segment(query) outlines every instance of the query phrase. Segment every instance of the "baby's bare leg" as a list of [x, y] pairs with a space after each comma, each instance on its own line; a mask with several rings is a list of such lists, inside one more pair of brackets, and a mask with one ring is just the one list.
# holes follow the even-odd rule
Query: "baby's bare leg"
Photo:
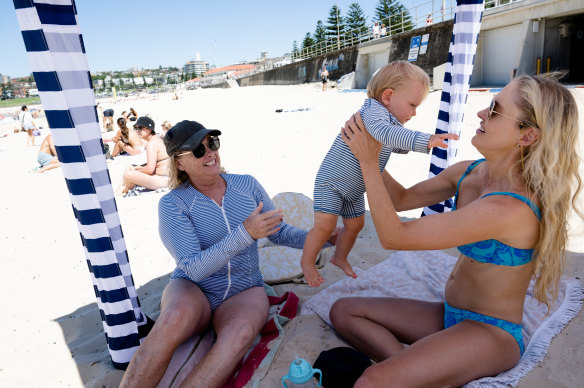
[[357, 277], [348, 261], [347, 257], [355, 242], [359, 232], [360, 232], [364, 225], [364, 216], [360, 216], [355, 218], [343, 218], [343, 227], [338, 235], [335, 253], [331, 261], [333, 264], [339, 267], [344, 271], [346, 275], [356, 278]]
[[315, 264], [317, 256], [326, 241], [328, 240], [336, 225], [338, 216], [325, 213], [315, 212], [314, 219], [314, 226], [307, 234], [303, 250], [303, 253], [300, 264], [306, 281], [312, 287], [319, 287], [324, 281], [324, 279], [318, 272]]

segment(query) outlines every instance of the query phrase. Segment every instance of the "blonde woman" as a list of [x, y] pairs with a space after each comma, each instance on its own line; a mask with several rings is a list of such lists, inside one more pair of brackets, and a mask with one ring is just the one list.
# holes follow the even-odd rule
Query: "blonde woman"
[[185, 120], [176, 124], [165, 136], [166, 151], [171, 157], [169, 186], [172, 190], [161, 199], [159, 205], [159, 231], [162, 242], [178, 264], [163, 294], [160, 315], [149, 335], [134, 356], [121, 383], [121, 387], [155, 386], [163, 375], [176, 348], [186, 339], [211, 327], [216, 332], [216, 340], [211, 349], [185, 379], [182, 386], [197, 387], [221, 387], [238, 366], [264, 324], [268, 315], [269, 305], [259, 267], [257, 240], [265, 236], [275, 244], [302, 248], [307, 232], [284, 223], [282, 210], [276, 208], [259, 182], [250, 175], [227, 174], [223, 172], [219, 152], [221, 131], [206, 128], [198, 122]]
[[[340, 334], [379, 362], [365, 371], [354, 387], [381, 386], [389, 380], [396, 386], [460, 386], [474, 379], [498, 374], [515, 366], [524, 350], [521, 326], [525, 297], [530, 280], [535, 277], [535, 297], [548, 306], [557, 297], [559, 280], [563, 270], [568, 216], [572, 206], [582, 218], [575, 201], [581, 190], [581, 179], [578, 174], [580, 159], [577, 153], [578, 119], [576, 104], [569, 91], [551, 78], [524, 76], [513, 81], [495, 96], [490, 106], [477, 114], [481, 121], [472, 142], [485, 159], [457, 163], [433, 178], [405, 189], [386, 172], [380, 173], [375, 155], [380, 145], [368, 135], [358, 117], [348, 122], [342, 132], [343, 138], [360, 162], [367, 191], [371, 212], [380, 241], [386, 249], [425, 250], [457, 247], [461, 254], [447, 282], [445, 290], [446, 304], [395, 298], [348, 298], [337, 301], [330, 311], [331, 322]], [[428, 216], [402, 223], [396, 212], [437, 203], [454, 196], [455, 209], [451, 212]]]
[[161, 126], [162, 130], [159, 137], [164, 138], [166, 134], [172, 127], [172, 125], [170, 121], [164, 121]]

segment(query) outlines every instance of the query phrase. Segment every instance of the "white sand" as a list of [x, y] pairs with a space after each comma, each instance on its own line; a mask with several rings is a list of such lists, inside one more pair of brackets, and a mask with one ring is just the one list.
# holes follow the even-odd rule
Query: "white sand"
[[[24, 133], [12, 134], [12, 124], [3, 122], [0, 128], [0, 199], [0, 232], [1, 260], [0, 283], [2, 287], [0, 333], [0, 386], [117, 386], [123, 373], [112, 368], [79, 235], [61, 170], [57, 169], [41, 174], [27, 173], [35, 166], [38, 147], [26, 147]], [[263, 86], [234, 89], [210, 89], [185, 92], [174, 102], [168, 93], [155, 100], [144, 99], [118, 102], [115, 106], [116, 115], [133, 106], [140, 115], [149, 114], [159, 126], [162, 121], [197, 120], [209, 128], [217, 128], [223, 132], [221, 153], [223, 166], [232, 173], [251, 173], [262, 183], [271, 196], [288, 191], [299, 192], [311, 197], [314, 177], [322, 159], [345, 120], [361, 106], [365, 92], [320, 91], [320, 83], [296, 86]], [[149, 194], [138, 197], [117, 199], [117, 204], [134, 277], [144, 311], [155, 319], [159, 312], [159, 298], [175, 263], [158, 238], [157, 204], [160, 194]], [[544, 386], [573, 386], [584, 380], [580, 367], [584, 362], [584, 313], [580, 313], [553, 342], [545, 361], [520, 382], [521, 387]], [[343, 344], [332, 329], [315, 316], [297, 318], [287, 325], [284, 341], [263, 383], [262, 387], [276, 387], [296, 354], [313, 363], [320, 351]], [[370, 216], [350, 256], [353, 265], [366, 269], [388, 257], [390, 253], [380, 248]], [[388, 168], [397, 180], [408, 186], [426, 177], [429, 163], [428, 154], [393, 155]], [[475, 112], [487, 106], [492, 96], [490, 92], [471, 92], [462, 136], [459, 146], [459, 160], [479, 158], [470, 141], [479, 122]], [[413, 129], [434, 133], [440, 91], [431, 93], [407, 126]], [[584, 240], [581, 235], [571, 238], [568, 275], [583, 277]], [[304, 285], [286, 284], [275, 287], [279, 293], [292, 289], [303, 302], [318, 291]], [[328, 264], [322, 269], [328, 285], [344, 277], [336, 267]], [[114, 187], [118, 186], [125, 163], [117, 161], [109, 166]], [[584, 89], [573, 89], [583, 116]], [[307, 111], [275, 113], [278, 108], [286, 110], [311, 108]], [[417, 210], [401, 214], [407, 217], [417, 217], [421, 211]], [[44, 125], [43, 136], [49, 132], [45, 120]]]

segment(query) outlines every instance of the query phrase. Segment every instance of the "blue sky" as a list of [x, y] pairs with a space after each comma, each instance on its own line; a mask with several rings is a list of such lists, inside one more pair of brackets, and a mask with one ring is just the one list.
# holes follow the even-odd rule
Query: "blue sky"
[[[186, 61], [194, 59], [196, 51], [200, 53], [201, 59], [217, 66], [223, 66], [257, 58], [266, 50], [271, 58], [291, 51], [293, 40], [301, 42], [307, 32], [313, 33], [318, 19], [326, 21], [330, 9], [336, 2], [344, 15], [354, 0], [257, 0], [251, 1], [141, 0], [76, 0], [78, 15], [91, 71], [124, 70], [131, 67], [142, 68], [152, 68], [160, 65], [182, 67]], [[30, 67], [11, 0], [0, 0], [0, 34], [1, 40], [0, 73], [13, 77], [26, 76], [32, 72]], [[378, 0], [358, 0], [370, 23]], [[408, 8], [416, 4], [420, 4], [428, 0], [405, 0], [401, 2]]]

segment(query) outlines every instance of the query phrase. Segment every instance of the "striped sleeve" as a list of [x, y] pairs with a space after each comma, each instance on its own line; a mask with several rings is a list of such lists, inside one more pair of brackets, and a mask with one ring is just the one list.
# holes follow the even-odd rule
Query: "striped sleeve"
[[[301, 249], [303, 248], [307, 232], [306, 231], [287, 224], [284, 222], [279, 223], [279, 231], [267, 237], [272, 243], [289, 247]], [[275, 207], [264, 188], [254, 177], [254, 193], [257, 203], [262, 200], [263, 204], [262, 213], [275, 209]]]
[[414, 151], [424, 153], [429, 153], [428, 145], [431, 135], [421, 132], [409, 130], [404, 127], [377, 101], [371, 98], [367, 99], [360, 111], [362, 119], [368, 132], [377, 140], [386, 146], [405, 151]]
[[186, 206], [180, 203], [180, 199], [167, 195], [159, 201], [159, 233], [163, 243], [175, 260], [178, 268], [186, 273], [189, 278], [195, 282], [200, 282], [220, 269], [231, 259], [254, 242], [242, 224], [233, 230], [217, 243], [202, 251], [200, 247], [200, 243], [193, 225], [187, 216]]

